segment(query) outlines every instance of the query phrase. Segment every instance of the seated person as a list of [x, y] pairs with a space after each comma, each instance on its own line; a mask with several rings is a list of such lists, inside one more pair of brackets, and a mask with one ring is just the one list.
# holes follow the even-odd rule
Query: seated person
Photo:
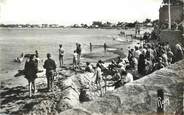
[[120, 73], [120, 79], [111, 86], [115, 86], [115, 89], [122, 86], [127, 83], [129, 83], [133, 81], [133, 75], [132, 74], [122, 70]]
[[94, 72], [93, 66], [88, 62], [86, 62], [86, 66], [85, 71], [90, 72]]
[[158, 62], [154, 64], [153, 71], [158, 70], [165, 67], [164, 64], [163, 59], [162, 61], [162, 57], [159, 57]]
[[109, 70], [112, 71], [113, 71], [116, 66], [117, 68], [117, 65], [115, 61], [113, 60], [112, 60], [110, 65], [108, 67]]
[[116, 62], [118, 65], [121, 61], [122, 63], [122, 60], [120, 56], [119, 55]]
[[124, 84], [128, 83], [133, 82], [133, 75], [132, 74], [127, 72], [128, 71], [122, 71], [121, 74], [122, 78], [124, 82]]
[[119, 71], [117, 69], [113, 72], [115, 72], [114, 75], [113, 75], [111, 80], [116, 81], [117, 81], [121, 80], [121, 76]]

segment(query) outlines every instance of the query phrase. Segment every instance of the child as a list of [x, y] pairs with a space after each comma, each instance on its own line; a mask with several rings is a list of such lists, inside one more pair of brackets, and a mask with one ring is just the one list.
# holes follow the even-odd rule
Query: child
[[100, 96], [102, 96], [101, 82], [102, 78], [102, 72], [100, 66], [100, 65], [101, 64], [97, 63], [95, 72], [94, 76], [96, 77], [95, 80], [95, 84], [97, 85], [97, 89], [100, 88]]
[[64, 63], [64, 59], [63, 61], [64, 54], [64, 50], [62, 46], [62, 44], [60, 44], [59, 47], [59, 58], [60, 68]]
[[73, 59], [73, 68], [76, 69], [77, 65], [78, 54], [77, 54], [76, 50], [74, 50]]

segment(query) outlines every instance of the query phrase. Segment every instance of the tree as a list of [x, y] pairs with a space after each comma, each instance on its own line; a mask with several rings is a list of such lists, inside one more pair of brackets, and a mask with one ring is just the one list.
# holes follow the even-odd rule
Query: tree
[[146, 21], [142, 22], [146, 24], [151, 22], [151, 19], [147, 19], [149, 18], [145, 19], [145, 20]]

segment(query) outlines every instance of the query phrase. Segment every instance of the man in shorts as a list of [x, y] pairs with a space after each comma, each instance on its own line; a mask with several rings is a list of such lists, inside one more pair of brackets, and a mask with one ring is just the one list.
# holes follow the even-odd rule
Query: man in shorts
[[56, 71], [56, 64], [54, 60], [52, 58], [51, 60], [51, 55], [49, 52], [47, 55], [47, 60], [45, 61], [43, 66], [46, 70], [47, 84], [48, 91], [51, 91], [53, 87], [54, 74]]

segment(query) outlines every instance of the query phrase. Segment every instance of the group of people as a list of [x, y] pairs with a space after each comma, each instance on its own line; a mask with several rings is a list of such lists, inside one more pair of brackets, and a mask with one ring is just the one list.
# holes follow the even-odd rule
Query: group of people
[[[29, 85], [29, 96], [32, 97], [32, 94], [37, 92], [36, 86], [35, 84], [35, 80], [37, 77], [37, 73], [39, 72], [38, 67], [39, 60], [38, 56], [38, 52], [36, 49], [35, 54], [31, 54], [26, 56], [27, 59], [25, 63], [24, 72], [25, 77], [28, 81]], [[54, 60], [52, 58], [51, 60], [51, 55], [49, 52], [47, 55], [47, 60], [45, 60], [43, 67], [45, 70], [46, 68], [47, 85], [47, 87], [48, 91], [52, 91], [53, 87], [54, 76], [56, 75], [56, 64]], [[73, 65], [74, 69], [78, 67], [79, 67], [81, 55], [82, 50], [81, 48], [81, 44], [76, 43], [76, 50], [74, 50], [73, 59]], [[61, 68], [64, 63], [64, 50], [62, 44], [60, 44], [59, 47], [59, 62]]]
[[[101, 93], [100, 93], [102, 96], [102, 87], [103, 87], [101, 83], [104, 82], [106, 84], [105, 89], [110, 85], [107, 85], [108, 80], [110, 83], [112, 80], [112, 84], [109, 86], [115, 86], [113, 87], [117, 88], [125, 84], [133, 81], [133, 75], [129, 72], [126, 70], [126, 66], [128, 62], [127, 62], [120, 57], [119, 57], [116, 59], [112, 60], [110, 64], [106, 64], [101, 60], [100, 60], [96, 63], [96, 67], [94, 67], [91, 63], [87, 62], [86, 63], [85, 71], [89, 72], [93, 72], [94, 74], [95, 79], [94, 83], [96, 84], [98, 89], [99, 89]], [[110, 78], [106, 76], [111, 76]]]
[[[25, 77], [28, 81], [29, 85], [29, 96], [32, 97], [32, 93], [34, 93], [34, 95], [37, 91], [35, 83], [35, 79], [37, 78], [37, 73], [39, 72], [38, 67], [38, 62], [37, 58], [38, 54], [37, 53], [35, 54], [31, 54], [28, 58], [25, 63], [24, 72]], [[43, 66], [46, 70], [47, 83], [47, 87], [48, 91], [51, 91], [53, 88], [54, 74], [55, 76], [56, 70], [56, 64], [54, 60], [52, 59], [51, 58], [51, 54], [48, 53], [47, 56], [47, 60], [45, 61]]]
[[142, 45], [136, 45], [134, 49], [130, 49], [128, 54], [129, 68], [135, 70], [136, 72], [137, 73], [143, 76], [151, 73], [154, 71], [167, 66], [171, 64], [184, 58], [184, 51], [180, 44], [176, 44], [175, 51], [172, 51], [170, 45], [169, 47], [169, 43], [165, 42], [166, 43], [145, 43]]
[[[114, 60], [112, 60], [110, 64], [105, 66], [103, 61], [101, 60], [98, 61], [95, 68], [91, 63], [87, 62], [86, 61], [86, 66], [85, 71], [90, 72], [95, 72], [94, 76], [96, 77], [95, 83], [98, 85], [96, 86], [102, 88], [101, 83], [103, 79], [104, 81], [105, 82], [110, 81], [114, 81], [113, 87], [114, 85], [116, 89], [117, 88], [123, 85], [153, 72], [176, 62], [182, 59], [184, 59], [184, 48], [182, 48], [180, 44], [176, 44], [175, 49], [175, 51], [172, 51], [170, 46], [169, 43], [165, 42], [166, 43], [144, 43], [142, 46], [139, 42], [135, 47], [136, 48], [128, 50], [128, 55], [127, 60], [120, 57]], [[105, 77], [109, 75], [113, 77], [110, 80]]]
[[[89, 72], [93, 72], [95, 77], [95, 81], [94, 81], [100, 89], [102, 95], [101, 84], [102, 80], [104, 80], [104, 82], [110, 81], [114, 81], [112, 86], [116, 86], [114, 87], [117, 88], [127, 83], [132, 82], [135, 78], [135, 73], [140, 75], [143, 76], [151, 73], [154, 71], [167, 66], [171, 64], [184, 58], [184, 48], [181, 47], [181, 45], [177, 44], [174, 52], [173, 53], [168, 43], [144, 43], [142, 46], [140, 43], [136, 45], [134, 49], [129, 49], [127, 58], [128, 60], [127, 61], [119, 57], [116, 59], [112, 60], [110, 64], [108, 65], [106, 64], [101, 60], [98, 61], [95, 68], [90, 62], [86, 62], [86, 64], [85, 71]], [[35, 79], [37, 78], [38, 68], [38, 53], [36, 50], [35, 54], [29, 56], [29, 58], [26, 62], [24, 71], [25, 77], [28, 81], [29, 85], [30, 98], [32, 95], [32, 90], [34, 94], [36, 91]], [[55, 61], [51, 58], [51, 54], [47, 53], [47, 60], [45, 61], [43, 66], [46, 70], [47, 84], [47, 88], [49, 92], [53, 89], [53, 85], [54, 77], [56, 74], [56, 65]], [[82, 49], [81, 48], [81, 44], [77, 43], [76, 44], [76, 49], [74, 50], [73, 59], [73, 68], [75, 69], [79, 67]], [[59, 46], [59, 58], [60, 68], [63, 64], [64, 50], [61, 44]], [[112, 76], [111, 79], [107, 78], [108, 75]]]
[[76, 50], [74, 50], [73, 57], [73, 67], [74, 69], [79, 68], [80, 68], [81, 52], [82, 52], [81, 44], [77, 43], [76, 44]]
[[[73, 53], [73, 68], [75, 69], [81, 66], [78, 65], [80, 64], [81, 54], [82, 50], [81, 45], [82, 44], [76, 43], [76, 48]], [[64, 63], [64, 50], [62, 44], [60, 44], [59, 47], [59, 58], [60, 68]]]

